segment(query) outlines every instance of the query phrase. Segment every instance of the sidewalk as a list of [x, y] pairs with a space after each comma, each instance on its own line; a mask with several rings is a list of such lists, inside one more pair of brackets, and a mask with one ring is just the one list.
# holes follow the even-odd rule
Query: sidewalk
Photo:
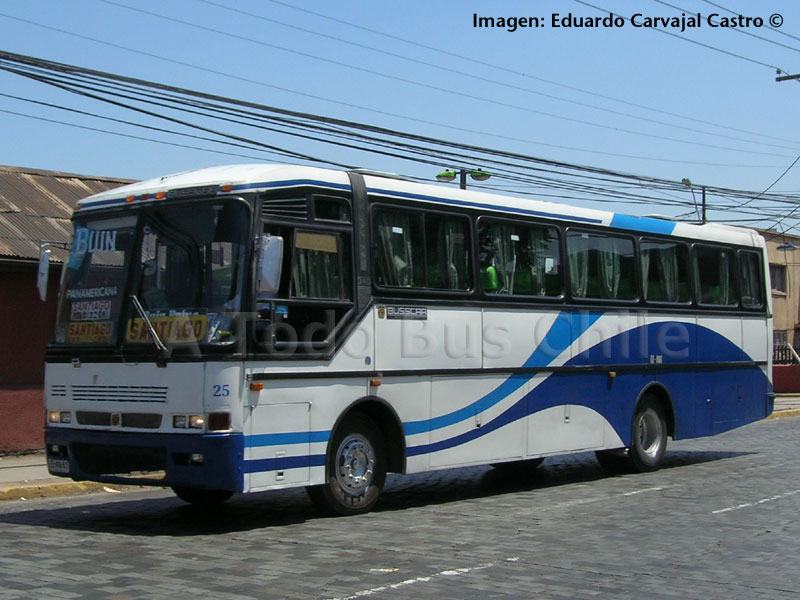
[[71, 479], [53, 476], [48, 473], [44, 452], [40, 453], [17, 456], [0, 456], [0, 501], [7, 500], [23, 500], [100, 491], [117, 492], [126, 486], [110, 486], [93, 482], [76, 482]]
[[[116, 493], [128, 487], [90, 482], [75, 482], [68, 478], [52, 476], [48, 472], [44, 452], [18, 456], [0, 456], [0, 500], [19, 500], [104, 491], [110, 493]], [[770, 418], [775, 419], [789, 417], [800, 416], [800, 394], [779, 394], [776, 398], [774, 411]]]

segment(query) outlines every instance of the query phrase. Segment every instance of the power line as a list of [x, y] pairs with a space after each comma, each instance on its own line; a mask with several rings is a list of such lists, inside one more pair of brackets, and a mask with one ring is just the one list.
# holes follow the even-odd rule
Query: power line
[[[546, 196], [596, 202], [625, 202], [650, 205], [691, 206], [689, 202], [652, 195], [672, 191], [687, 192], [680, 182], [617, 172], [606, 169], [560, 162], [506, 151], [480, 147], [369, 125], [227, 98], [200, 92], [6, 52], [0, 52], [0, 68], [75, 93], [153, 118], [165, 119], [171, 123], [221, 136], [226, 142], [254, 144], [259, 148], [277, 148], [251, 139], [130, 105], [134, 101], [230, 121], [235, 116], [238, 123], [253, 127], [266, 128], [257, 121], [273, 123], [267, 129], [281, 134], [300, 135], [300, 130], [307, 129], [312, 135], [301, 134], [305, 138], [425, 164], [479, 164], [490, 161], [499, 179], [558, 190], [562, 193], [547, 192]], [[739, 206], [738, 212], [766, 220], [783, 216], [785, 212], [766, 206], [757, 210]], [[751, 199], [754, 192], [707, 186], [707, 193], [725, 198]], [[761, 193], [763, 202], [798, 206], [796, 196]], [[735, 204], [710, 205], [711, 210], [737, 209]], [[611, 183], [628, 186], [631, 191], [609, 189]], [[357, 140], [359, 144], [337, 141], [336, 137]], [[306, 155], [308, 160], [331, 163], [324, 159]]]
[[230, 38], [248, 42], [304, 57], [403, 83], [469, 99], [578, 124], [647, 138], [656, 139], [700, 147], [767, 156], [784, 156], [774, 153], [749, 150], [704, 143], [693, 140], [686, 140], [628, 129], [561, 115], [506, 102], [414, 80], [320, 56], [287, 47], [202, 25], [181, 19], [130, 6], [111, 0], [100, 0], [105, 3], [110, 4], [136, 12]]
[[[775, 45], [791, 50], [795, 52], [800, 52], [800, 49], [766, 38], [740, 28], [725, 28], [731, 31], [752, 37], [766, 42]], [[652, 0], [655, 2], [693, 16], [699, 17], [699, 13], [692, 12], [669, 3], [664, 0]]]
[[[737, 16], [741, 13], [736, 12], [721, 5], [716, 3], [709, 0], [701, 0], [708, 4], [732, 14]], [[795, 40], [800, 41], [800, 37], [789, 34], [782, 30], [771, 25], [768, 25], [768, 28], [777, 33]]]
[[640, 104], [623, 99], [592, 91], [533, 75], [506, 67], [439, 48], [368, 27], [284, 2], [280, 0], [267, 0], [270, 2], [297, 11], [316, 16], [323, 19], [417, 47], [443, 55], [455, 58], [495, 70], [533, 80], [602, 99], [653, 112], [694, 122], [775, 140], [793, 143], [796, 140], [766, 135], [761, 133], [701, 119]]
[[[779, 148], [790, 149], [787, 146], [762, 142], [756, 142], [752, 140], [725, 134], [711, 132], [674, 123], [635, 115], [631, 113], [611, 109], [561, 96], [547, 93], [485, 77], [464, 71], [425, 61], [339, 37], [292, 24], [237, 8], [229, 7], [212, 0], [196, 0], [198, 1], [231, 12], [261, 20], [303, 32], [326, 39], [424, 66], [449, 73], [469, 78], [477, 81], [507, 88], [516, 91], [543, 97], [565, 103], [624, 117], [675, 129], [747, 143], [754, 143]], [[99, 0], [112, 5], [130, 9], [131, 7], [112, 0]]]
[[[776, 71], [784, 71], [776, 66], [732, 52], [709, 45], [665, 30], [660, 28], [648, 28], [652, 30], [684, 41], [693, 44], [757, 65], [767, 67]], [[583, 0], [574, 0], [575, 2], [611, 15], [616, 15], [613, 12], [589, 3]]]
[[[251, 79], [166, 57], [50, 26], [6, 14], [0, 12], [0, 16], [59, 33], [170, 63], [198, 70], [204, 72], [301, 96], [324, 102], [326, 102], [427, 125], [431, 125], [455, 131], [536, 145], [552, 148], [623, 158], [680, 164], [685, 164], [732, 168], [777, 168], [773, 165], [731, 164], [637, 155], [632, 155], [549, 143], [471, 129], [463, 127], [448, 125], [353, 104], [270, 84], [260, 80]], [[773, 139], [783, 140], [770, 136], [764, 136]], [[737, 131], [751, 132], [730, 128]]]

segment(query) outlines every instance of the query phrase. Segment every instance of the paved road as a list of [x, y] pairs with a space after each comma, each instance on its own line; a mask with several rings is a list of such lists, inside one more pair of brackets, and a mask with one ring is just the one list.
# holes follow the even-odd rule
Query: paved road
[[718, 437], [673, 443], [664, 469], [654, 474], [607, 477], [589, 454], [548, 460], [539, 472], [511, 481], [489, 468], [471, 468], [391, 479], [378, 511], [354, 518], [322, 518], [299, 490], [239, 497], [211, 515], [186, 506], [166, 492], [149, 490], [0, 504], [0, 599], [19, 598], [201, 599], [336, 598], [424, 599], [475, 598], [609, 598], [754, 599], [798, 597], [800, 544], [800, 417], [759, 423]]

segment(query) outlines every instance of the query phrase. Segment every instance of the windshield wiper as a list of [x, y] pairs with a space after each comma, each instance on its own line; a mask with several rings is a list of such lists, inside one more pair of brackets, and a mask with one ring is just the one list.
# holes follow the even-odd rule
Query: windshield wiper
[[147, 327], [153, 341], [158, 351], [158, 355], [157, 366], [162, 368], [166, 366], [166, 361], [170, 356], [171, 352], [161, 340], [156, 331], [152, 323], [143, 308], [140, 302], [135, 294], [131, 294], [130, 299], [139, 315]]

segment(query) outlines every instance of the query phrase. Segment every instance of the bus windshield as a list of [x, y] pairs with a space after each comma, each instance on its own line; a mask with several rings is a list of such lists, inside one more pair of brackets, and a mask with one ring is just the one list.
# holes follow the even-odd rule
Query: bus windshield
[[[54, 340], [56, 344], [107, 346], [126, 344], [153, 344], [150, 327], [154, 329], [161, 342], [170, 346], [190, 344], [226, 344], [236, 340], [234, 324], [241, 307], [244, 264], [249, 228], [249, 212], [245, 204], [236, 200], [188, 206], [154, 206], [144, 208], [135, 215], [114, 218], [90, 217], [76, 220], [72, 247], [62, 284], [61, 297]], [[134, 295], [144, 310], [145, 320], [129, 300]]]

